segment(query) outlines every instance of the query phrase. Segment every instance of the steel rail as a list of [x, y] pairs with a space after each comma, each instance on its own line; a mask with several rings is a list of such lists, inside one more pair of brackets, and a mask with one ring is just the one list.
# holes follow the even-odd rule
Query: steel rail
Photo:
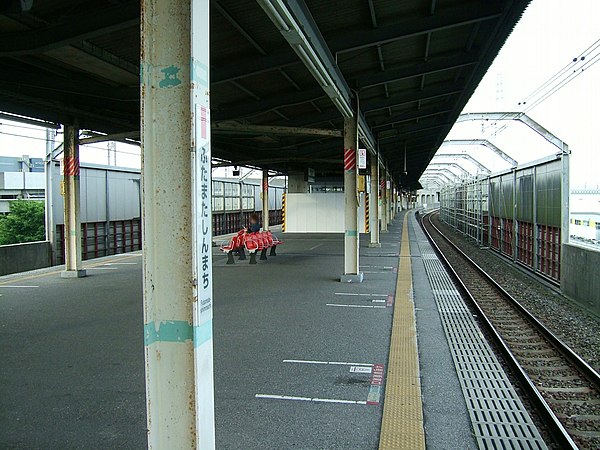
[[450, 263], [437, 244], [423, 222], [427, 220], [429, 224], [440, 236], [447, 243], [512, 306], [561, 354], [587, 380], [599, 389], [600, 385], [600, 375], [567, 345], [555, 335], [501, 286], [484, 270], [444, 235], [431, 221], [431, 217], [434, 212], [430, 212], [422, 218], [421, 225], [431, 244], [461, 291], [474, 307], [497, 347], [516, 376], [530, 399], [544, 420], [545, 424], [561, 448], [578, 449], [576, 444], [517, 359], [507, 344]]

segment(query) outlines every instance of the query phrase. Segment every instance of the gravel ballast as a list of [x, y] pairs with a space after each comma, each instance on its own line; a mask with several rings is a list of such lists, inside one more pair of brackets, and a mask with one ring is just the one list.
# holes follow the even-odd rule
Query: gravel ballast
[[436, 213], [432, 218], [433, 223], [441, 230], [470, 257], [488, 273], [526, 308], [593, 367], [596, 371], [600, 371], [600, 318], [577, 305], [571, 300], [564, 296], [556, 289], [550, 287], [519, 269], [489, 249], [480, 249], [475, 241], [442, 222]]

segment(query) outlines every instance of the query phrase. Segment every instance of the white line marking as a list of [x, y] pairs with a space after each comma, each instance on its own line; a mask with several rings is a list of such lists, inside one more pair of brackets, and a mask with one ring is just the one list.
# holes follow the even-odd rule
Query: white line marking
[[362, 366], [367, 366], [371, 367], [374, 364], [368, 363], [345, 362], [327, 361], [303, 360], [290, 359], [286, 359], [282, 361], [285, 363], [294, 363], [309, 364], [332, 365], [339, 365]]
[[387, 294], [361, 293], [342, 293], [336, 292], [335, 295], [354, 296], [362, 296], [381, 297], [386, 297], [389, 295]]
[[386, 306], [370, 305], [358, 305], [338, 304], [333, 304], [329, 303], [325, 306], [338, 307], [358, 308], [386, 308]]
[[372, 372], [372, 367], [358, 366], [351, 366], [350, 369], [350, 373], [364, 373], [371, 374]]
[[321, 244], [318, 244], [308, 249], [310, 250], [308, 251], [313, 250], [323, 245], [323, 243], [319, 243]]
[[392, 266], [385, 266], [367, 265], [362, 265], [359, 267], [364, 268], [371, 268], [388, 269], [394, 269], [394, 267]]
[[394, 272], [388, 271], [363, 271], [363, 273], [368, 274], [381, 274], [385, 273], [386, 274], [390, 274]]
[[85, 270], [118, 270], [118, 268], [114, 267], [84, 267]]
[[135, 262], [117, 262], [113, 263], [107, 263], [103, 264], [106, 266], [117, 265], [136, 265], [139, 263]]
[[260, 394], [256, 394], [254, 398], [257, 398], [283, 400], [302, 401], [309, 402], [335, 403], [340, 404], [354, 404], [365, 405], [368, 403], [365, 401], [346, 400], [340, 399], [334, 399], [316, 398], [293, 396], [280, 395]]
[[371, 300], [371, 302], [376, 303], [386, 303], [387, 301], [388, 300], [380, 299], [375, 299]]
[[39, 288], [39, 286], [35, 285], [0, 285], [0, 288]]

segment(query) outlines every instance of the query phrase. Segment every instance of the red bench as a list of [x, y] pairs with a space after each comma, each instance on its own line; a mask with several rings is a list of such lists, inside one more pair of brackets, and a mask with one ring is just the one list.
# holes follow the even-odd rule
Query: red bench
[[229, 242], [223, 243], [219, 249], [228, 255], [227, 264], [234, 264], [233, 255], [235, 251], [239, 251], [239, 260], [246, 260], [245, 250], [250, 254], [250, 264], [256, 264], [256, 254], [260, 250], [260, 260], [266, 260], [267, 256], [266, 252], [270, 247], [270, 256], [276, 256], [276, 247], [283, 243], [269, 231], [248, 233], [246, 229], [242, 229]]

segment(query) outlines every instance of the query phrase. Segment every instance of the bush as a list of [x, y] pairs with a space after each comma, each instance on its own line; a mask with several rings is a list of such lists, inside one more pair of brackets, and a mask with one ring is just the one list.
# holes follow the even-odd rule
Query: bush
[[10, 210], [9, 214], [0, 217], [0, 245], [2, 245], [45, 240], [45, 207], [44, 202], [38, 201], [18, 200], [10, 201]]

